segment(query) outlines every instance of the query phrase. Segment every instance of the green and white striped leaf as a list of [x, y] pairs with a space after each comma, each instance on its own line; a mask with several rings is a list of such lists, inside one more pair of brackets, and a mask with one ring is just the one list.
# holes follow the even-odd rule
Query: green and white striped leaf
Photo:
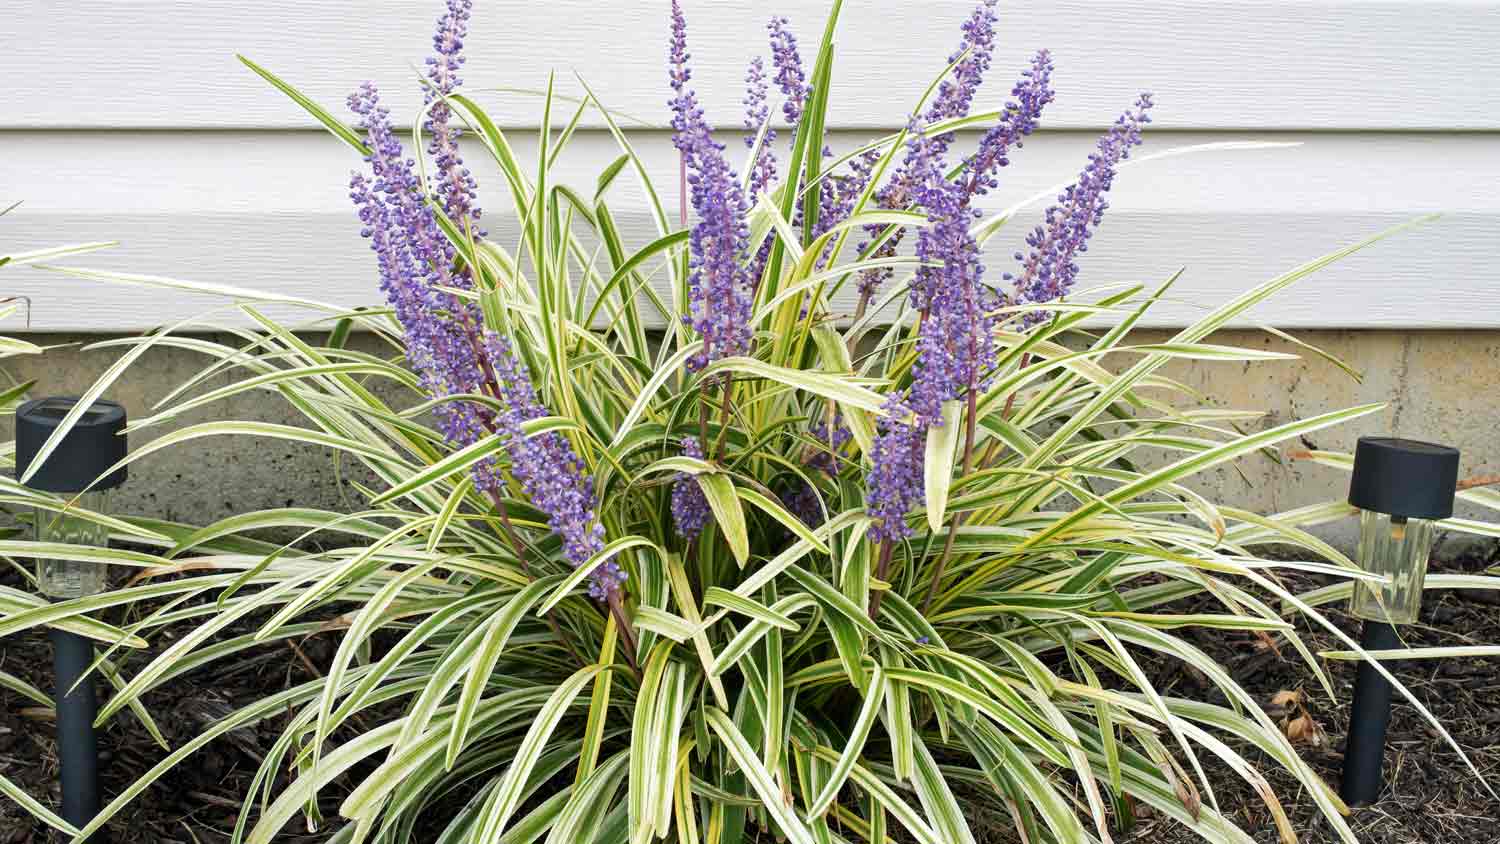
[[707, 500], [717, 523], [737, 562], [742, 569], [748, 561], [749, 555], [749, 537], [744, 515], [733, 482], [727, 475], [716, 473], [704, 473], [695, 477]]
[[934, 532], [940, 531], [945, 520], [949, 491], [952, 482], [958, 445], [961, 439], [960, 422], [964, 404], [958, 400], [949, 400], [943, 404], [943, 423], [929, 428], [926, 437], [926, 449], [924, 462], [925, 496], [928, 527]]
[[762, 807], [773, 820], [778, 830], [793, 844], [814, 844], [813, 834], [783, 799], [780, 788], [771, 774], [760, 762], [753, 750], [728, 716], [716, 707], [710, 707], [706, 714], [708, 724], [723, 744], [729, 755], [744, 773], [752, 789], [760, 799]]
[[558, 685], [542, 707], [528, 730], [506, 772], [488, 799], [478, 821], [478, 840], [494, 840], [498, 838], [523, 797], [526, 781], [557, 725], [584, 687], [606, 668], [595, 665], [581, 668], [566, 681]]

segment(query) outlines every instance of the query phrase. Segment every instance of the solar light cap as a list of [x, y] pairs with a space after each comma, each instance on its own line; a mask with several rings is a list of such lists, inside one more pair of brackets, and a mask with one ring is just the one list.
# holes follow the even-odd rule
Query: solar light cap
[[[126, 410], [119, 403], [100, 398], [90, 405], [25, 485], [31, 488], [51, 492], [66, 493], [114, 488], [126, 482], [127, 472], [124, 466], [101, 479], [101, 474], [126, 457], [127, 437], [122, 434], [127, 422]], [[45, 443], [79, 401], [79, 397], [46, 397], [25, 402], [16, 410], [16, 474], [18, 478], [24, 475]]]
[[1458, 474], [1460, 451], [1447, 446], [1416, 440], [1386, 437], [1361, 437], [1357, 443], [1348, 501], [1352, 506], [1403, 518], [1442, 519], [1452, 516]]

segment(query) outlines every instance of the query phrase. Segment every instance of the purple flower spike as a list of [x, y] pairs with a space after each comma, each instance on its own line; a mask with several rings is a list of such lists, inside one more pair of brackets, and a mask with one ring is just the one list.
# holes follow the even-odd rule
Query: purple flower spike
[[786, 98], [781, 109], [787, 122], [794, 130], [800, 120], [810, 90], [808, 86], [795, 36], [787, 27], [789, 20], [784, 17], [773, 17], [768, 24], [773, 64], [776, 69], [775, 81]]
[[[875, 440], [871, 456], [872, 468], [867, 479], [866, 513], [874, 520], [868, 535], [874, 542], [897, 542], [910, 536], [914, 533], [905, 520], [905, 515], [922, 502], [924, 486], [925, 429], [916, 425], [888, 418]], [[894, 416], [905, 416], [905, 409], [897, 398], [893, 397], [889, 408]]]
[[886, 419], [876, 440], [866, 510], [877, 521], [870, 534], [880, 541], [895, 541], [911, 534], [903, 516], [921, 499], [923, 484], [922, 470], [927, 429], [942, 424], [942, 403], [983, 387], [996, 362], [994, 310], [1002, 303], [1000, 295], [981, 281], [984, 273], [979, 246], [968, 230], [977, 214], [970, 201], [996, 184], [995, 172], [1008, 163], [1008, 153], [1036, 128], [1043, 107], [1052, 100], [1050, 56], [1042, 50], [1011, 92], [1014, 96], [967, 163], [967, 178], [949, 182], [939, 159], [938, 146], [920, 135], [920, 126], [914, 125], [903, 168], [908, 201], [927, 212], [928, 224], [919, 231], [915, 254], [922, 261], [909, 290], [912, 306], [923, 313], [910, 394], [902, 405], [893, 398], [892, 411], [909, 411], [914, 417], [910, 423]]
[[[433, 40], [435, 55], [427, 58], [428, 77], [433, 84], [424, 97], [429, 109], [424, 129], [430, 137], [428, 152], [434, 157], [436, 189], [448, 217], [462, 229], [479, 220], [481, 213], [475, 202], [477, 198], [477, 182], [463, 163], [458, 146], [461, 129], [451, 125], [451, 108], [440, 97], [452, 93], [463, 83], [458, 74], [465, 61], [462, 51], [472, 4], [471, 0], [448, 0], [447, 12], [439, 19]], [[475, 236], [483, 236], [483, 231], [474, 231]]]
[[669, 102], [673, 117], [672, 122], [674, 144], [691, 166], [690, 156], [696, 152], [692, 142], [696, 135], [695, 128], [702, 120], [702, 111], [697, 103], [695, 93], [686, 85], [691, 79], [691, 71], [687, 64], [689, 57], [686, 47], [686, 25], [679, 2], [672, 0], [671, 24], [672, 36], [669, 43], [670, 85], [675, 95]]
[[[1147, 114], [1153, 103], [1149, 93], [1143, 93], [1136, 102], [1134, 110], [1125, 112], [1099, 141], [1077, 181], [1058, 196], [1058, 204], [1046, 210], [1043, 223], [1027, 237], [1029, 254], [1016, 253], [1015, 259], [1022, 263], [1019, 275], [1006, 274], [1005, 279], [1014, 281], [1014, 299], [1021, 303], [1046, 303], [1064, 296], [1075, 282], [1078, 271], [1076, 256], [1085, 251], [1094, 228], [1098, 226], [1107, 207], [1105, 195], [1110, 188], [1119, 163], [1128, 158], [1131, 148], [1142, 143], [1141, 128], [1151, 120]], [[1026, 324], [1031, 325], [1046, 318], [1046, 313], [1027, 314]]]
[[[689, 543], [693, 542], [708, 523], [710, 508], [701, 487], [693, 475], [684, 472], [678, 474], [674, 481], [671, 496], [671, 511], [677, 533]], [[704, 460], [703, 447], [696, 437], [688, 436], [681, 439], [682, 453], [686, 456]]]
[[[548, 516], [549, 526], [562, 540], [564, 556], [575, 567], [582, 565], [604, 548], [604, 530], [597, 518], [593, 479], [565, 436], [556, 431], [527, 436], [523, 427], [526, 422], [549, 415], [537, 399], [527, 366], [514, 355], [506, 339], [492, 333], [486, 336], [485, 347], [489, 364], [495, 374], [502, 408], [493, 418], [496, 432], [506, 436], [506, 449], [511, 461], [512, 472], [530, 501]], [[622, 589], [626, 576], [618, 564], [612, 560], [599, 563], [590, 576], [590, 596], [604, 602]]]
[[[965, 116], [992, 60], [994, 46], [995, 0], [983, 0], [961, 27], [963, 39], [948, 60], [950, 64], [957, 63], [950, 75], [940, 85], [937, 93], [921, 117], [911, 121], [913, 128]], [[955, 136], [953, 132], [939, 135], [916, 136], [909, 142], [908, 159], [875, 195], [877, 207], [892, 210], [906, 210], [916, 201], [915, 190], [920, 183], [930, 176], [929, 166], [941, 166], [942, 158]], [[893, 273], [889, 267], [862, 271], [857, 284], [861, 298], [868, 300]], [[905, 230], [898, 229], [868, 256], [878, 259], [895, 257]], [[877, 225], [864, 227], [871, 240], [859, 244], [863, 253], [887, 227]]]
[[[365, 158], [373, 178], [357, 173], [350, 178], [350, 195], [377, 260], [381, 286], [403, 330], [407, 355], [425, 390], [435, 398], [451, 398], [434, 406], [440, 432], [455, 447], [466, 447], [492, 431], [504, 436], [512, 474], [533, 503], [547, 515], [551, 529], [562, 539], [564, 556], [579, 567], [603, 549], [604, 529], [597, 519], [593, 482], [570, 442], [557, 431], [526, 437], [524, 423], [548, 414], [537, 398], [526, 366], [515, 357], [504, 339], [486, 331], [479, 305], [442, 289], [469, 284], [469, 278], [453, 271], [456, 252], [443, 233], [413, 159], [406, 157], [373, 84], [365, 83], [347, 99], [371, 152]], [[448, 125], [451, 112], [440, 96], [456, 90], [471, 0], [450, 0], [433, 41], [437, 55], [429, 60], [428, 130], [436, 168], [435, 193], [454, 222], [463, 224], [477, 220], [480, 212], [473, 205], [476, 185], [457, 154], [458, 130]], [[618, 598], [626, 577], [617, 562], [607, 561], [591, 572], [590, 594], [601, 601]], [[478, 489], [497, 495], [506, 482], [495, 459], [487, 459], [470, 470]], [[486, 393], [499, 402], [497, 411], [461, 397]]]
[[925, 264], [918, 269], [911, 286], [912, 306], [926, 313], [918, 344], [918, 358], [911, 397], [912, 410], [927, 424], [940, 424], [942, 402], [961, 396], [969, 387], [981, 388], [996, 362], [994, 310], [1002, 303], [998, 294], [982, 283], [983, 269], [979, 246], [968, 231], [978, 212], [971, 207], [972, 198], [996, 184], [995, 172], [1008, 163], [1008, 152], [1036, 127], [1042, 109], [1054, 96], [1048, 85], [1051, 67], [1050, 58], [1043, 50], [1012, 91], [1017, 99], [1007, 104], [999, 121], [986, 133], [976, 153], [969, 158], [967, 179], [949, 183], [939, 169], [913, 170], [924, 177], [913, 186], [916, 203], [928, 213], [929, 224], [919, 232], [916, 253]]
[[1050, 77], [1053, 67], [1050, 54], [1046, 49], [1036, 54], [1030, 67], [1012, 89], [1013, 100], [1007, 103], [1000, 118], [984, 135], [976, 151], [966, 162], [965, 200], [982, 195], [998, 185], [997, 170], [1009, 164], [1009, 150], [1023, 146], [1023, 139], [1037, 128], [1043, 108], [1056, 97], [1050, 85]]
[[[969, 19], [960, 27], [964, 38], [948, 60], [950, 64], [957, 63], [949, 77], [941, 82], [937, 93], [924, 116], [924, 122], [930, 123], [945, 119], [962, 117], [967, 114], [974, 97], [992, 60], [995, 40], [994, 24], [999, 19], [995, 12], [996, 0], [983, 0], [974, 10]], [[944, 136], [943, 145], [951, 141], [951, 136]]]
[[[755, 56], [750, 65], [746, 77], [747, 93], [743, 102], [746, 107], [745, 127], [746, 131], [745, 146], [754, 150], [761, 129], [768, 121], [770, 109], [767, 101], [768, 91], [763, 59]], [[776, 138], [776, 129], [767, 126], [761, 146], [755, 152], [756, 157], [751, 176], [749, 198], [753, 200], [765, 192], [776, 177], [776, 158], [771, 146]]]
[[[351, 194], [363, 225], [362, 232], [376, 252], [382, 288], [404, 330], [407, 353], [426, 390], [436, 397], [480, 392], [483, 373], [476, 337], [477, 327], [483, 323], [475, 304], [438, 289], [456, 283], [450, 270], [454, 252], [437, 225], [434, 214], [424, 201], [422, 186], [389, 123], [388, 110], [380, 104], [378, 91], [368, 82], [349, 97], [349, 106], [358, 116], [371, 152], [366, 158], [374, 177], [372, 181], [357, 173], [351, 180]], [[485, 433], [480, 411], [469, 402], [445, 402], [435, 409], [440, 428], [447, 439], [459, 446], [469, 445]], [[482, 484], [490, 478], [476, 477]]]
[[689, 371], [698, 371], [717, 359], [747, 353], [751, 338], [752, 280], [746, 269], [749, 231], [744, 219], [749, 206], [734, 172], [724, 154], [724, 146], [716, 142], [693, 93], [685, 87], [688, 78], [685, 23], [677, 0], [673, 0], [670, 81], [677, 96], [672, 99], [674, 144], [684, 158], [692, 205], [699, 219], [690, 236], [689, 312], [683, 320], [703, 337], [704, 349], [688, 361]]

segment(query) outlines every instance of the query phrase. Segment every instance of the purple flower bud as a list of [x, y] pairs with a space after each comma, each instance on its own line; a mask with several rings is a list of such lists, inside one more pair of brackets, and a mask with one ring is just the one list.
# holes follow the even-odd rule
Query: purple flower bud
[[[924, 488], [925, 428], [895, 418], [887, 418], [875, 440], [871, 454], [872, 468], [867, 479], [866, 509], [873, 522], [869, 530], [871, 540], [877, 542], [897, 542], [910, 536], [914, 533], [906, 521], [906, 514], [922, 501]], [[898, 397], [893, 396], [889, 404], [892, 417], [904, 417], [906, 412]]]
[[[690, 543], [696, 539], [708, 522], [710, 514], [710, 507], [700, 485], [693, 475], [683, 472], [674, 479], [671, 496], [671, 511], [677, 533]], [[705, 457], [702, 446], [696, 437], [689, 436], [681, 438], [682, 454], [701, 460]]]
[[768, 24], [773, 65], [776, 69], [775, 81], [786, 98], [782, 110], [787, 123], [792, 126], [794, 135], [810, 92], [810, 87], [807, 83], [795, 35], [787, 27], [789, 20], [784, 17], [773, 17]]
[[831, 475], [838, 475], [836, 456], [852, 438], [852, 431], [844, 424], [842, 413], [836, 412], [831, 426], [826, 422], [821, 422], [811, 427], [809, 433], [819, 441], [821, 447], [806, 461], [808, 466]]

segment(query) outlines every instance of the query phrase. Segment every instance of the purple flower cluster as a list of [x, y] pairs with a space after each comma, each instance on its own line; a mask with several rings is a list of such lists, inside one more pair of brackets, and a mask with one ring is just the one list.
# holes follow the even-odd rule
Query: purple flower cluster
[[897, 542], [913, 534], [905, 518], [907, 513], [922, 500], [924, 485], [925, 428], [899, 418], [906, 415], [899, 397], [893, 397], [888, 408], [896, 418], [886, 420], [874, 442], [871, 456], [872, 468], [867, 477], [866, 513], [874, 520], [868, 535], [875, 542]]
[[783, 115], [795, 134], [795, 128], [800, 121], [810, 90], [803, 67], [795, 36], [787, 27], [789, 20], [784, 17], [773, 17], [768, 24], [773, 64], [776, 69], [775, 81], [786, 98], [782, 107]]
[[[1142, 127], [1151, 121], [1147, 113], [1152, 105], [1150, 93], [1142, 93], [1133, 110], [1125, 112], [1099, 141], [1077, 181], [1058, 196], [1058, 205], [1048, 208], [1043, 221], [1028, 237], [1029, 254], [1014, 256], [1022, 264], [1018, 276], [1005, 275], [1006, 280], [1014, 280], [1014, 299], [1020, 303], [1046, 303], [1064, 296], [1074, 283], [1078, 270], [1075, 256], [1087, 250], [1087, 242], [1107, 207], [1105, 195], [1110, 188], [1119, 163], [1128, 158], [1131, 148], [1140, 144]], [[1044, 319], [1044, 313], [1031, 313], [1026, 320], [1028, 325]]]
[[831, 475], [838, 475], [838, 470], [836, 456], [852, 438], [852, 431], [844, 424], [842, 412], [836, 412], [831, 424], [825, 421], [811, 427], [808, 433], [819, 442], [820, 446], [806, 461], [806, 465]]
[[756, 141], [762, 127], [769, 119], [768, 89], [763, 59], [758, 56], [751, 61], [746, 78], [746, 95], [743, 102], [747, 110], [744, 125], [746, 132], [744, 141], [747, 148], [753, 149], [756, 156], [751, 175], [749, 196], [752, 200], [764, 193], [775, 179], [776, 171], [776, 158], [772, 148], [777, 135], [774, 127], [767, 126], [761, 146], [755, 150]]
[[870, 531], [873, 538], [893, 542], [911, 534], [903, 515], [922, 499], [926, 430], [942, 423], [942, 403], [981, 388], [996, 359], [994, 310], [1002, 303], [998, 293], [982, 283], [983, 269], [979, 246], [968, 231], [977, 214], [970, 201], [996, 184], [995, 171], [1009, 163], [1008, 151], [1034, 130], [1044, 106], [1052, 100], [1050, 56], [1043, 50], [1011, 91], [1015, 98], [1002, 111], [1001, 119], [985, 134], [976, 153], [967, 160], [967, 179], [947, 180], [938, 147], [924, 139], [915, 125], [904, 164], [911, 201], [927, 213], [929, 223], [919, 231], [915, 253], [922, 262], [909, 291], [912, 306], [923, 313], [910, 395], [891, 399], [892, 418], [885, 421], [877, 439], [867, 495], [867, 511], [877, 521]]
[[691, 203], [699, 219], [690, 236], [689, 312], [683, 320], [703, 337], [704, 349], [688, 361], [689, 371], [698, 371], [717, 359], [745, 354], [750, 346], [753, 281], [746, 269], [749, 231], [745, 221], [749, 206], [721, 145], [716, 142], [692, 91], [685, 87], [690, 77], [687, 61], [685, 23], [677, 0], [672, 1], [671, 73], [674, 144], [682, 155], [691, 192]]
[[[438, 288], [455, 284], [451, 271], [453, 249], [438, 227], [434, 213], [424, 200], [424, 189], [389, 122], [389, 116], [373, 84], [366, 83], [349, 97], [349, 106], [360, 118], [359, 127], [365, 131], [370, 153], [366, 158], [374, 180], [357, 173], [351, 177], [351, 195], [363, 224], [362, 232], [377, 255], [381, 287], [404, 329], [408, 356], [425, 389], [436, 397], [479, 392], [482, 378], [481, 352], [472, 329], [481, 321], [475, 305]], [[444, 436], [459, 446], [471, 444], [486, 432], [479, 411], [469, 402], [444, 402], [435, 409]]]
[[[695, 540], [707, 524], [710, 514], [710, 507], [701, 487], [693, 475], [683, 472], [678, 474], [674, 481], [671, 496], [671, 511], [677, 533], [689, 543]], [[688, 436], [681, 439], [682, 452], [685, 456], [704, 460], [704, 451], [697, 437]]]
[[921, 324], [909, 406], [922, 425], [941, 425], [942, 403], [959, 396], [967, 386], [978, 382], [980, 373], [992, 366], [995, 355], [993, 309], [998, 305], [992, 292], [980, 282], [984, 271], [978, 246], [967, 229], [975, 213], [961, 202], [961, 188], [946, 182], [923, 192], [931, 223], [919, 232], [916, 253], [923, 262], [931, 262], [919, 269], [912, 292], [926, 291], [922, 306], [927, 315]]
[[[485, 346], [494, 374], [501, 409], [494, 415], [494, 428], [504, 436], [513, 474], [532, 503], [548, 515], [549, 527], [562, 539], [564, 556], [575, 568], [585, 563], [604, 548], [604, 531], [595, 514], [596, 503], [592, 477], [566, 438], [555, 430], [528, 436], [523, 427], [526, 422], [549, 415], [537, 399], [527, 366], [515, 356], [504, 338], [492, 333], [486, 336]], [[610, 560], [600, 563], [591, 574], [590, 595], [603, 602], [622, 588], [626, 577], [618, 563]]]
[[819, 525], [824, 521], [823, 509], [818, 495], [813, 486], [804, 481], [799, 480], [790, 491], [781, 492], [777, 495], [784, 507], [801, 521], [810, 527]]
[[[454, 92], [462, 81], [457, 74], [466, 60], [462, 54], [463, 40], [466, 35], [472, 0], [448, 0], [447, 11], [439, 20], [433, 40], [435, 55], [427, 58], [428, 76], [433, 86], [426, 91], [425, 101], [428, 106], [428, 118], [423, 127], [430, 137], [428, 151], [434, 161], [437, 193], [449, 218], [462, 229], [479, 220], [481, 213], [475, 202], [477, 198], [477, 183], [470, 171], [464, 167], [458, 146], [461, 129], [451, 125], [451, 109], [442, 97]], [[475, 231], [474, 236], [482, 236], [483, 232]], [[467, 282], [466, 273], [461, 281]]]
[[[456, 251], [440, 228], [414, 160], [406, 158], [374, 86], [366, 82], [347, 101], [366, 137], [371, 176], [352, 174], [349, 193], [378, 262], [380, 284], [403, 329], [408, 356], [426, 391], [436, 398], [450, 398], [434, 407], [440, 430], [450, 443], [463, 448], [492, 431], [505, 437], [513, 475], [536, 506], [548, 515], [550, 528], [562, 538], [564, 555], [576, 567], [603, 549], [603, 529], [596, 516], [592, 478], [566, 438], [557, 431], [526, 437], [524, 423], [548, 415], [537, 399], [529, 374], [502, 337], [486, 331], [478, 305], [442, 289], [469, 286], [469, 278], [454, 271]], [[456, 90], [471, 0], [451, 0], [433, 41], [438, 55], [429, 59], [428, 130], [435, 169], [434, 193], [452, 219], [461, 226], [478, 220], [475, 179], [463, 166], [457, 147], [458, 130], [448, 125], [452, 113], [440, 97]], [[626, 575], [612, 560], [594, 570], [589, 593], [602, 601], [619, 594]], [[498, 495], [506, 483], [492, 458], [471, 469], [477, 488]], [[485, 393], [500, 404], [496, 412], [463, 397]]]
[[922, 263], [911, 285], [911, 305], [925, 314], [918, 343], [918, 357], [909, 407], [926, 424], [940, 424], [942, 402], [959, 397], [966, 389], [983, 387], [984, 374], [995, 366], [994, 310], [1002, 304], [999, 294], [981, 282], [984, 270], [978, 245], [968, 230], [978, 213], [971, 205], [972, 198], [996, 183], [996, 172], [1008, 163], [1008, 151], [1036, 128], [1044, 106], [1054, 98], [1050, 85], [1051, 58], [1043, 50], [1011, 91], [1016, 99], [1008, 103], [996, 124], [986, 133], [976, 153], [967, 160], [967, 178], [948, 182], [941, 167], [915, 163], [912, 170], [923, 178], [913, 184], [916, 204], [927, 212], [929, 223], [918, 234], [916, 253]]
[[[982, 0], [962, 26], [963, 39], [949, 59], [950, 64], [957, 63], [949, 77], [940, 84], [938, 92], [920, 118], [911, 120], [911, 131], [919, 134], [920, 128], [945, 120], [965, 116], [992, 60], [994, 46], [995, 0]], [[915, 203], [917, 187], [930, 177], [930, 166], [940, 163], [954, 137], [954, 132], [937, 135], [914, 134], [908, 145], [907, 158], [875, 196], [877, 207], [890, 210], [903, 210]], [[894, 272], [889, 267], [862, 271], [857, 284], [861, 299], [868, 300]], [[895, 257], [905, 230], [897, 229], [870, 254], [869, 258], [880, 259]], [[864, 227], [871, 239], [860, 244], [861, 254], [887, 229], [882, 224]]]

